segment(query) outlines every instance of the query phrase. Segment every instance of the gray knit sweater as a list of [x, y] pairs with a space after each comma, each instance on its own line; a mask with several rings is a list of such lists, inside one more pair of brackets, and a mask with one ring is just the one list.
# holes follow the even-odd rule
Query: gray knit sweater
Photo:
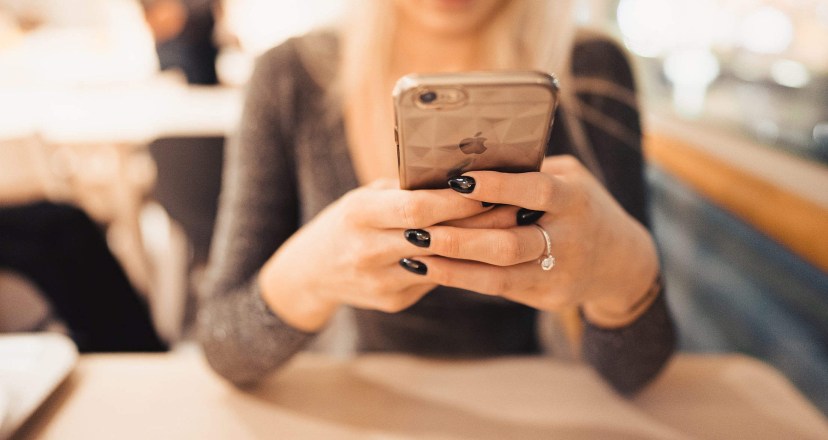
[[[217, 372], [238, 385], [252, 385], [303, 349], [316, 336], [293, 328], [271, 312], [261, 298], [255, 282], [257, 272], [284, 241], [321, 210], [358, 184], [347, 146], [341, 112], [331, 110], [325, 90], [334, 73], [337, 41], [331, 34], [317, 34], [290, 40], [266, 53], [259, 60], [250, 83], [239, 132], [227, 148], [219, 215], [203, 299], [199, 312], [199, 337], [208, 361]], [[539, 353], [537, 310], [500, 298], [439, 286], [407, 310], [395, 314], [354, 309], [360, 351], [397, 351], [434, 356], [471, 357]], [[603, 329], [585, 322], [582, 351], [586, 360], [621, 393], [633, 393], [655, 376], [675, 348], [673, 325], [662, 294], [642, 317], [623, 329]], [[600, 112], [626, 127], [638, 142], [632, 147], [595, 125], [585, 124], [609, 189], [627, 211], [644, 224], [648, 225], [638, 110], [604, 95], [579, 93], [582, 104]], [[575, 45], [572, 67], [575, 77], [605, 79], [632, 90], [633, 78], [623, 51], [607, 40], [590, 38]], [[574, 153], [562, 123], [554, 127], [548, 154]], [[320, 67], [318, 54], [330, 54], [330, 62]], [[316, 53], [316, 61], [308, 62], [306, 52]], [[322, 261], [307, 261], [323, 270]]]

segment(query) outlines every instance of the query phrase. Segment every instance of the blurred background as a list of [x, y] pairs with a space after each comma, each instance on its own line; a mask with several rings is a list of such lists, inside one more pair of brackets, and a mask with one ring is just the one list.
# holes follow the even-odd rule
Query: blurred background
[[[17, 263], [25, 249], [42, 248], [44, 253], [26, 256], [28, 266], [80, 262], [75, 273], [111, 271], [125, 282], [87, 288], [106, 298], [115, 290], [147, 300], [154, 328], [167, 345], [187, 340], [197, 296], [193, 293], [208, 255], [220, 184], [223, 143], [238, 121], [243, 87], [257, 55], [291, 36], [334, 22], [346, 2], [315, 0], [0, 0], [0, 331], [56, 330], [83, 334], [65, 313], [65, 304], [44, 293], [44, 284]], [[577, 20], [617, 37], [634, 57], [642, 100], [654, 226], [665, 268], [669, 300], [678, 321], [682, 351], [743, 352], [772, 363], [828, 414], [828, 0], [580, 0]], [[111, 259], [115, 266], [93, 265], [87, 255], [97, 244], [78, 241], [72, 223], [89, 222], [101, 235], [105, 249], [102, 260]], [[54, 237], [72, 237], [58, 258], [53, 253]], [[87, 351], [137, 348], [91, 343]], [[100, 298], [89, 296], [90, 310], [100, 309]]]

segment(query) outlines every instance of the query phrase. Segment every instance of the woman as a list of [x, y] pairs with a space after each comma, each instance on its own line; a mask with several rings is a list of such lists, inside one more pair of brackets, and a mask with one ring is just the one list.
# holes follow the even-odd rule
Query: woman
[[[574, 42], [570, 2], [534, 0], [364, 0], [354, 7], [341, 34], [316, 34], [289, 41], [262, 56], [252, 79], [238, 138], [229, 152], [207, 293], [200, 315], [201, 339], [209, 362], [219, 373], [240, 386], [254, 383], [306, 346], [341, 306], [354, 307], [360, 351], [402, 351], [429, 355], [472, 356], [535, 353], [541, 348], [536, 330], [538, 311], [558, 311], [578, 306], [584, 326], [581, 339], [584, 357], [620, 392], [633, 393], [651, 379], [669, 358], [674, 346], [672, 323], [661, 292], [658, 258], [647, 229], [639, 124], [630, 69], [621, 50], [607, 41], [591, 37]], [[564, 97], [541, 173], [468, 172], [441, 190], [402, 191], [398, 189], [390, 92], [396, 79], [406, 73], [499, 69], [535, 68], [559, 73]], [[557, 263], [553, 270], [542, 270], [537, 259], [547, 253], [547, 234]], [[589, 87], [576, 96], [578, 83]]]

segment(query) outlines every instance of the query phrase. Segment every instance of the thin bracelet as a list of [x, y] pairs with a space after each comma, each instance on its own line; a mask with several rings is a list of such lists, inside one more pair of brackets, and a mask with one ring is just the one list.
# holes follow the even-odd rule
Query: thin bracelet
[[[662, 291], [663, 283], [661, 272], [659, 272], [647, 292], [625, 311], [621, 313], [608, 312], [599, 308], [591, 307], [590, 311], [600, 317], [601, 324], [596, 324], [593, 319], [589, 321], [593, 324], [602, 327], [621, 327], [627, 325], [640, 317], [652, 304]], [[584, 312], [584, 318], [587, 319], [586, 315]]]

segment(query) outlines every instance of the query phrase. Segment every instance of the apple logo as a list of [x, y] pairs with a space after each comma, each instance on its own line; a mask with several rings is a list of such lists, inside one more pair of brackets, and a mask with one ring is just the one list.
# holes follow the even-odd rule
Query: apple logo
[[465, 154], [481, 154], [487, 150], [484, 144], [487, 138], [481, 136], [482, 132], [478, 132], [473, 137], [462, 139], [459, 145], [460, 150]]

